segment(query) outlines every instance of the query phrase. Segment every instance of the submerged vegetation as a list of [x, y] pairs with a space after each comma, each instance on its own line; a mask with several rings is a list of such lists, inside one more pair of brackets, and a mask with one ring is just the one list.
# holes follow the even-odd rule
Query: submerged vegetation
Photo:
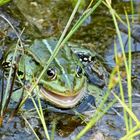
[[[108, 84], [104, 91], [104, 93], [100, 99], [97, 99], [95, 94], [96, 101], [101, 100], [96, 106], [97, 107], [93, 107], [94, 111], [88, 116], [77, 112], [76, 116], [81, 119], [86, 124], [84, 128], [76, 135], [75, 140], [80, 140], [82, 136], [83, 136], [101, 120], [107, 112], [114, 108], [115, 104], [118, 103], [121, 107], [124, 112], [120, 114], [117, 110], [116, 112], [123, 118], [125, 126], [125, 135], [119, 138], [122, 140], [132, 140], [140, 134], [139, 128], [140, 126], [140, 122], [139, 120], [133, 111], [133, 103], [132, 96], [133, 92], [132, 81], [132, 52], [131, 48], [132, 42], [131, 36], [132, 36], [131, 26], [134, 22], [133, 16], [132, 19], [132, 21], [130, 20], [126, 9], [124, 9], [125, 19], [121, 19], [120, 15], [113, 9], [111, 0], [101, 0], [95, 1], [91, 0], [85, 10], [83, 10], [81, 15], [74, 24], [72, 23], [75, 17], [79, 7], [84, 9], [85, 2], [84, 4], [82, 0], [78, 0], [73, 2], [75, 5], [71, 15], [57, 43], [55, 48], [52, 53], [50, 58], [48, 60], [36, 80], [35, 78], [30, 88], [27, 88], [24, 83], [25, 77], [22, 78], [23, 80], [18, 76], [16, 75], [18, 68], [18, 63], [15, 63], [17, 54], [18, 55], [18, 50], [22, 50], [22, 55], [24, 55], [24, 44], [22, 40], [22, 35], [24, 32], [24, 30], [19, 34], [9, 20], [2, 15], [0, 15], [2, 19], [6, 21], [11, 27], [14, 31], [18, 38], [13, 56], [11, 62], [12, 66], [8, 72], [8, 75], [5, 80], [4, 74], [5, 76], [5, 71], [3, 71], [2, 86], [0, 108], [1, 115], [0, 120], [1, 127], [6, 114], [8, 113], [8, 107], [12, 99], [12, 96], [15, 95], [15, 86], [18, 78], [19, 85], [23, 87], [20, 90], [20, 95], [17, 97], [13, 97], [13, 98], [17, 98], [17, 103], [14, 107], [14, 109], [10, 115], [9, 120], [10, 122], [14, 116], [14, 115], [18, 114], [22, 116], [25, 121], [29, 126], [35, 135], [36, 139], [40, 140], [41, 139], [32, 126], [26, 117], [26, 112], [30, 116], [31, 112], [27, 110], [23, 111], [22, 109], [24, 106], [27, 99], [31, 99], [35, 109], [37, 113], [41, 123], [42, 124], [46, 139], [51, 140], [55, 139], [54, 134], [56, 130], [57, 121], [57, 117], [53, 118], [51, 134], [50, 133], [46, 123], [46, 117], [49, 116], [44, 116], [46, 108], [44, 109], [42, 105], [42, 101], [38, 95], [36, 100], [32, 93], [35, 88], [38, 92], [40, 90], [37, 86], [43, 75], [49, 67], [51, 63], [56, 57], [61, 48], [67, 43], [70, 39], [78, 30], [88, 18], [98, 10], [99, 6], [102, 5], [107, 8], [114, 24], [116, 35], [118, 38], [121, 49], [121, 52], [118, 52], [116, 40], [114, 40], [114, 54], [115, 67], [111, 68], [111, 72], [108, 79]], [[125, 52], [125, 45], [122, 38], [121, 32], [119, 28], [119, 23], [123, 24], [127, 28], [128, 42], [128, 53]], [[131, 11], [132, 15], [134, 14], [134, 5], [132, 0], [130, 1], [131, 7]], [[124, 90], [124, 82], [127, 86], [126, 90]], [[97, 95], [100, 91], [94, 89]], [[6, 79], [6, 89], [4, 84]], [[126, 95], [129, 98], [126, 101]], [[26, 64], [23, 65], [25, 70]], [[0, 3], [1, 6], [5, 3]], [[107, 63], [106, 61], [102, 63]], [[35, 3], [32, 4], [36, 5]]]

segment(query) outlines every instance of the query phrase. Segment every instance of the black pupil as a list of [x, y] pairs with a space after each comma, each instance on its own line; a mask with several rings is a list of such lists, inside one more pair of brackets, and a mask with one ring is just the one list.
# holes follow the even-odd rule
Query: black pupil
[[77, 66], [77, 73], [78, 75], [82, 74], [82, 68], [79, 66]]
[[47, 70], [47, 74], [49, 77], [53, 77], [55, 74], [55, 73], [54, 69], [49, 69]]

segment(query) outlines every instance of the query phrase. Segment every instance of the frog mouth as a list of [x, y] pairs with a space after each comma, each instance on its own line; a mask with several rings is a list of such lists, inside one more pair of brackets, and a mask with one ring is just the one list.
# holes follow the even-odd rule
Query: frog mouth
[[77, 103], [78, 105], [78, 102], [82, 99], [86, 92], [86, 87], [84, 87], [79, 91], [78, 92], [75, 96], [66, 96], [58, 95], [50, 91], [47, 91], [45, 88], [41, 87], [40, 90], [43, 97], [48, 101], [58, 107], [63, 108], [71, 108], [75, 106]]

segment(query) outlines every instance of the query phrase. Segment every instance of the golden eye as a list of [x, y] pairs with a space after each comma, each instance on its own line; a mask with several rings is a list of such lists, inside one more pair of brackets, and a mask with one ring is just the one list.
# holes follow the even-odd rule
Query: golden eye
[[56, 78], [56, 70], [52, 68], [50, 68], [47, 70], [47, 74], [48, 78], [52, 80]]

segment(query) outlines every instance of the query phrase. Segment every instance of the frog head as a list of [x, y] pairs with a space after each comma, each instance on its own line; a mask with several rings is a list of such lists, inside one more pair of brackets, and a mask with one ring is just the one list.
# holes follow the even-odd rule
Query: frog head
[[[71, 108], [73, 107], [82, 99], [86, 92], [86, 77], [85, 77], [83, 68], [81, 63], [77, 57], [71, 50], [68, 46], [63, 46], [65, 47], [61, 48], [54, 60], [51, 63], [49, 67], [44, 74], [41, 79], [39, 83], [40, 91], [42, 97], [51, 103], [56, 105], [57, 107], [66, 108]], [[43, 42], [49, 51], [49, 54], [51, 54], [54, 46], [49, 42], [45, 40]]]

